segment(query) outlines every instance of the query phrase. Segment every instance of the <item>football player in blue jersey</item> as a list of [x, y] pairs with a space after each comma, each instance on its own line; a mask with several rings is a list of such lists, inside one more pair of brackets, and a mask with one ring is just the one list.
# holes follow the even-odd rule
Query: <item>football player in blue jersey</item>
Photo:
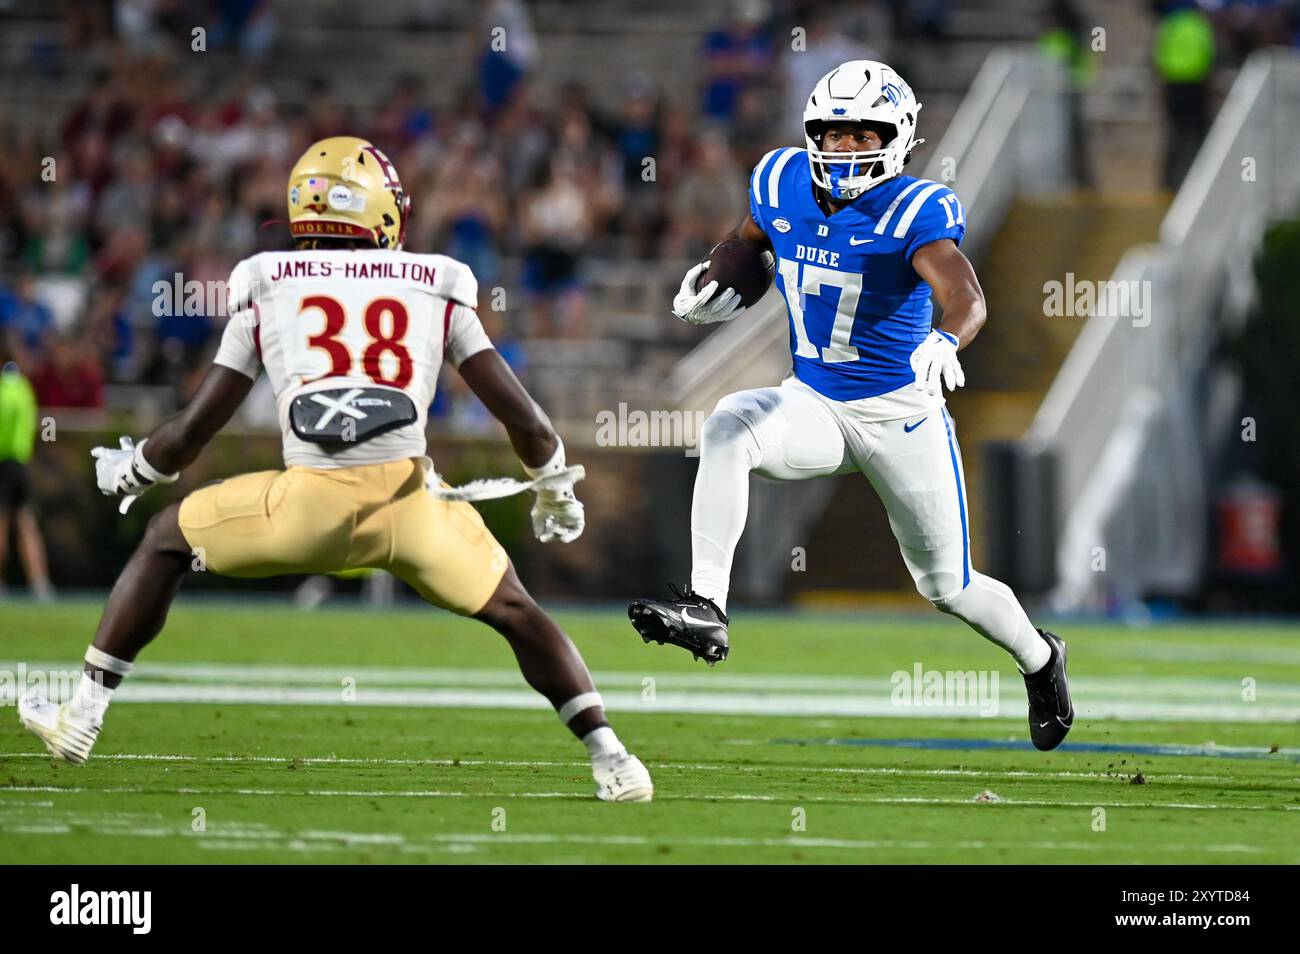
[[[946, 186], [901, 174], [915, 145], [919, 104], [907, 83], [885, 63], [863, 60], [844, 63], [817, 82], [805, 109], [806, 149], [781, 148], [764, 155], [749, 179], [750, 216], [729, 237], [759, 242], [773, 257], [775, 280], [787, 303], [793, 368], [782, 384], [724, 396], [703, 427], [691, 518], [693, 565], [689, 589], [666, 600], [636, 600], [628, 614], [644, 640], [681, 645], [713, 665], [729, 653], [726, 604], [733, 555], [747, 519], [749, 472], [780, 480], [801, 480], [857, 471], [865, 475], [885, 505], [893, 532], [919, 592], [941, 611], [956, 616], [1013, 656], [1028, 685], [1031, 740], [1040, 749], [1053, 749], [1068, 733], [1074, 715], [1066, 680], [1066, 644], [1057, 636], [1035, 628], [1009, 587], [971, 567], [965, 489], [960, 452], [942, 391], [965, 384], [957, 352], [970, 344], [986, 320], [985, 299], [971, 264], [959, 249], [966, 225], [959, 198]], [[694, 325], [732, 320], [745, 311], [734, 289], [695, 288], [707, 261], [688, 271], [673, 305], [676, 316]], [[942, 326], [932, 325], [932, 295], [943, 306]]]

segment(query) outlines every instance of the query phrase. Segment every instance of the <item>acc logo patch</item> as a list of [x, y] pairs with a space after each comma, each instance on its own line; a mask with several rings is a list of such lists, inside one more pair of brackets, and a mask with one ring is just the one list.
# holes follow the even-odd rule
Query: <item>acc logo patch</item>
[[789, 221], [782, 217], [774, 220], [772, 224], [776, 230], [782, 233], [788, 232], [792, 227]]
[[300, 193], [298, 187], [295, 186], [290, 189], [289, 200], [291, 205], [298, 206]]

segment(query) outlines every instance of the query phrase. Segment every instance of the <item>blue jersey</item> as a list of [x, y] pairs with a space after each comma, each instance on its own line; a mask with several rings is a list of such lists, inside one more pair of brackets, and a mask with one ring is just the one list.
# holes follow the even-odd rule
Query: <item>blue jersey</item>
[[842, 401], [873, 397], [914, 383], [910, 354], [932, 331], [931, 287], [912, 269], [911, 256], [923, 245], [946, 238], [960, 244], [965, 230], [963, 211], [953, 191], [940, 184], [902, 174], [870, 189], [835, 214], [826, 216], [816, 200], [805, 149], [791, 147], [771, 151], [756, 165], [749, 184], [751, 217], [771, 240], [777, 261], [776, 282], [787, 303], [794, 375], [821, 394]]

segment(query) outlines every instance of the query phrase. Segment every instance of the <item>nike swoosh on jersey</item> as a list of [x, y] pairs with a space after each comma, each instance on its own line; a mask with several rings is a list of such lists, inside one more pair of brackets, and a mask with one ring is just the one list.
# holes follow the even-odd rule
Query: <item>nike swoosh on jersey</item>
[[869, 243], [874, 241], [874, 239], [860, 239], [860, 240], [853, 236], [849, 237], [849, 244], [852, 246], [856, 246]]
[[903, 428], [906, 433], [910, 433], [918, 427], [928, 419], [928, 416], [911, 425], [904, 424]]

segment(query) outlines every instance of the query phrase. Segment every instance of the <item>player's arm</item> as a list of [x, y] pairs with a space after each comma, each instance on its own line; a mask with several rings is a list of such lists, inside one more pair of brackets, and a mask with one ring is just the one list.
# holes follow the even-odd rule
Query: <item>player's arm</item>
[[743, 239], [759, 243], [764, 250], [772, 251], [772, 244], [767, 234], [754, 220], [752, 214], [747, 214], [740, 224], [725, 236], [723, 240], [736, 239]]
[[938, 329], [957, 338], [957, 351], [967, 346], [986, 322], [986, 305], [984, 296], [971, 263], [951, 239], [943, 239], [923, 246], [916, 251], [912, 258], [913, 268], [930, 286], [943, 310], [943, 320]]
[[494, 348], [487, 348], [468, 357], [459, 365], [459, 373], [471, 390], [506, 430], [515, 453], [527, 469], [544, 466], [554, 455], [560, 442], [547, 416], [527, 392], [510, 367]]
[[261, 319], [254, 296], [250, 259], [237, 264], [227, 285], [229, 317], [213, 365], [182, 412], [163, 423], [146, 439], [136, 446], [128, 436], [121, 439], [121, 448], [94, 447], [98, 488], [105, 494], [125, 497], [119, 510], [124, 514], [134, 499], [154, 485], [176, 481], [180, 470], [194, 461], [205, 445], [230, 419], [251, 390], [261, 366], [258, 326]]
[[911, 364], [916, 376], [916, 387], [932, 395], [940, 395], [944, 386], [951, 390], [964, 385], [964, 374], [956, 353], [971, 342], [986, 320], [985, 299], [971, 264], [951, 238], [943, 238], [923, 245], [912, 254], [911, 263], [918, 275], [928, 283], [943, 309], [943, 321], [911, 355]]
[[215, 363], [205, 376], [194, 396], [182, 411], [159, 426], [147, 439], [147, 450], [142, 453], [151, 467], [165, 474], [175, 474], [193, 462], [201, 451], [231, 418], [250, 392], [254, 381], [240, 372]]
[[180, 413], [163, 423], [147, 438], [136, 446], [130, 437], [122, 437], [119, 448], [96, 447], [91, 452], [96, 461], [97, 484], [104, 494], [124, 497], [120, 512], [125, 513], [135, 498], [156, 484], [174, 482], [183, 468], [192, 462], [215, 434], [226, 424], [250, 391], [254, 380], [245, 374], [215, 363], [204, 379], [193, 398]]
[[[496, 350], [489, 346], [475, 351], [459, 362], [458, 368], [463, 380], [484, 405], [504, 426], [515, 451], [530, 478], [554, 477], [567, 470], [564, 446], [546, 414], [527, 392], [510, 367]], [[584, 507], [575, 497], [571, 478], [536, 491], [537, 497], [531, 515], [535, 534], [542, 543], [557, 540], [570, 543], [581, 534], [585, 525]]]
[[[695, 288], [700, 276], [711, 264], [707, 260], [696, 265], [686, 273], [673, 304], [673, 313], [684, 321], [693, 324], [707, 324], [731, 320], [745, 311], [745, 306], [741, 304], [739, 294], [731, 287], [718, 292], [718, 281], [711, 281], [702, 288]], [[750, 214], [724, 237], [722, 241], [739, 238], [759, 243], [764, 252], [771, 254], [771, 241]]]
[[161, 425], [138, 446], [128, 437], [121, 438], [120, 448], [96, 447], [91, 452], [96, 461], [97, 484], [103, 494], [125, 497], [120, 510], [124, 514], [134, 499], [156, 484], [174, 482], [183, 468], [191, 463], [210, 440], [228, 421], [247, 395], [253, 384], [253, 378], [217, 363], [206, 375], [194, 397], [181, 412]]

